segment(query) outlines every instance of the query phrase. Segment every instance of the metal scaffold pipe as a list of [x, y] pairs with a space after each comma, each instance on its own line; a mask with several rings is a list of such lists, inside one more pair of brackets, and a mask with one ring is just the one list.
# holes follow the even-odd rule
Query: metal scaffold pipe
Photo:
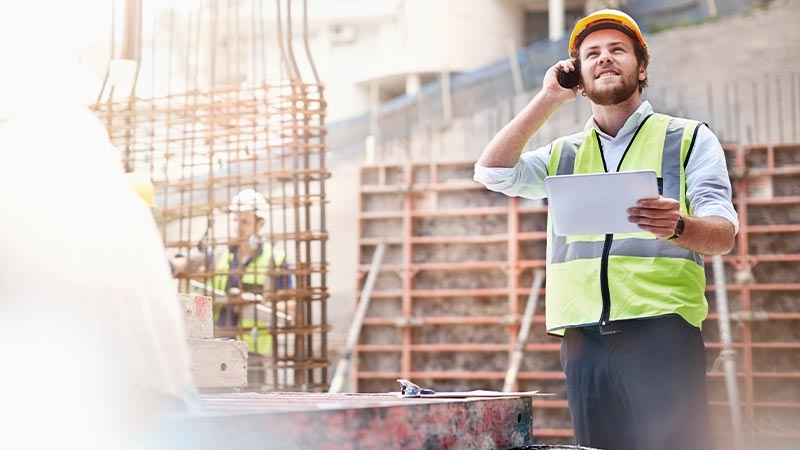
[[712, 259], [718, 321], [722, 350], [719, 357], [722, 361], [727, 393], [730, 404], [734, 450], [744, 450], [744, 440], [742, 428], [742, 422], [736, 372], [736, 355], [733, 349], [730, 325], [730, 318], [725, 280], [724, 263], [721, 255], [714, 255]]

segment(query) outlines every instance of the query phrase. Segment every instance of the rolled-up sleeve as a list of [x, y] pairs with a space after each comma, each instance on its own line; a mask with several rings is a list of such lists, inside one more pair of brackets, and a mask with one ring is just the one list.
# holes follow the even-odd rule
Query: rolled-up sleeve
[[694, 148], [691, 154], [686, 168], [687, 196], [689, 200], [692, 215], [699, 217], [719, 216], [725, 218], [733, 224], [737, 233], [739, 228], [738, 216], [732, 204], [732, 190], [723, 149], [715, 135], [705, 126], [701, 126], [698, 132]]
[[477, 182], [483, 184], [487, 189], [508, 195], [534, 199], [546, 197], [546, 193], [544, 185], [544, 179], [547, 175], [547, 165], [549, 158], [550, 146], [546, 146], [522, 154], [519, 161], [515, 166], [510, 168], [496, 167], [487, 167], [475, 164], [473, 179]]

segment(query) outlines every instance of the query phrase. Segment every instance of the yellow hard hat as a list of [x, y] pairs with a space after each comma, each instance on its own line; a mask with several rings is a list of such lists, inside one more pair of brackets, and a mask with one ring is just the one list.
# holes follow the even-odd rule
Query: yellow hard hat
[[626, 34], [644, 46], [648, 46], [647, 45], [639, 27], [632, 17], [622, 11], [611, 9], [603, 9], [588, 15], [577, 22], [570, 37], [569, 44], [569, 53], [576, 51], [582, 41], [590, 32], [602, 29], [616, 29]]
[[130, 185], [141, 199], [151, 208], [155, 208], [155, 189], [153, 184], [150, 180], [149, 176], [140, 173], [132, 172], [128, 172], [126, 176]]

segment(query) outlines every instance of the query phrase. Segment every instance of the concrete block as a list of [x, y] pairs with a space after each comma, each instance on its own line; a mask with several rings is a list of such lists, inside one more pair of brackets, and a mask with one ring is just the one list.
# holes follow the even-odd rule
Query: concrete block
[[247, 385], [247, 343], [239, 341], [223, 339], [190, 339], [188, 340], [191, 362], [191, 370], [196, 386], [200, 388], [219, 388], [242, 387]]
[[178, 294], [184, 313], [184, 325], [188, 338], [201, 339], [213, 339], [213, 309], [211, 297], [199, 295], [183, 294]]

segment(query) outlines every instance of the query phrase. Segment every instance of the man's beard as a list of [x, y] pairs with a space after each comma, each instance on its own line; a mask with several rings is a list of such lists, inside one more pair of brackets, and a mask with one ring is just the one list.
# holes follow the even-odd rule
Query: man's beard
[[601, 88], [593, 88], [584, 87], [587, 98], [597, 105], [607, 106], [619, 104], [627, 100], [638, 88], [638, 78], [622, 75], [622, 83], [612, 87], [605, 86]]

